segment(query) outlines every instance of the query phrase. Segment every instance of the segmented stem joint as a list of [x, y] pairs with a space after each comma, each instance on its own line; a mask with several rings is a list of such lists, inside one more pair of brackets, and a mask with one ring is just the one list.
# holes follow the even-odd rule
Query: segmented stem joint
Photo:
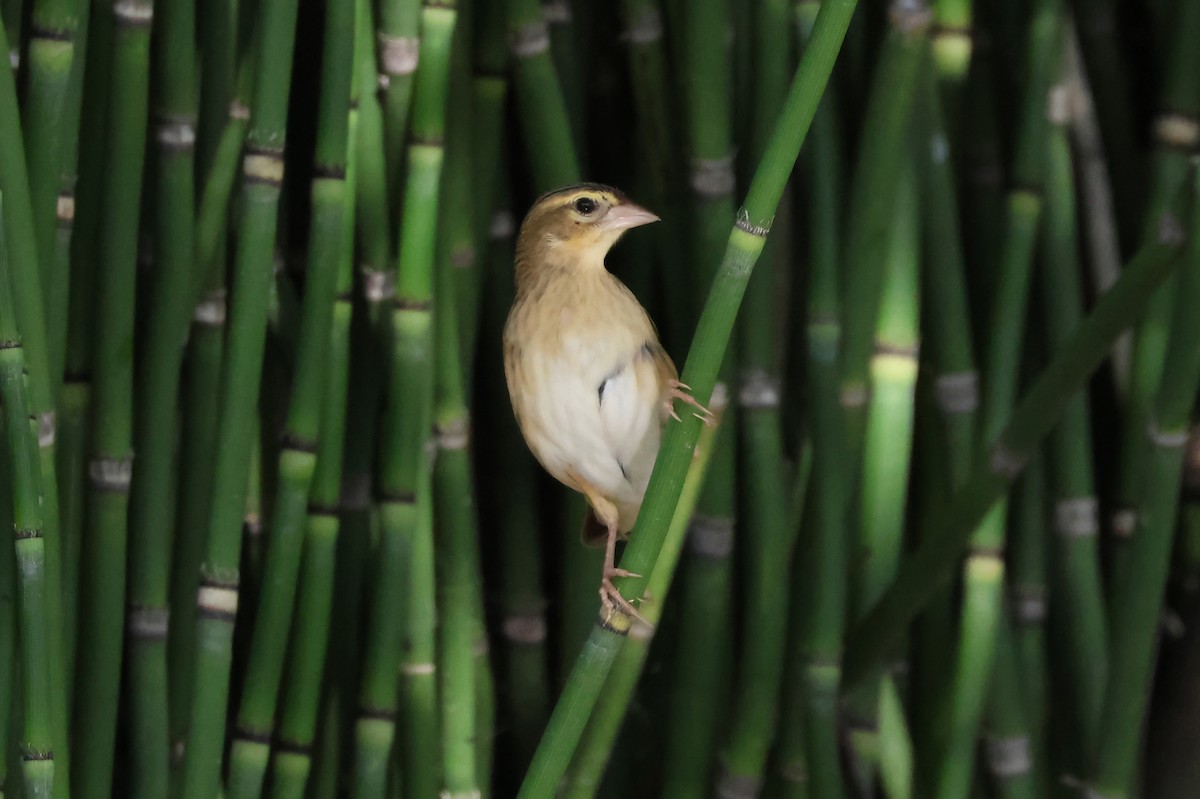
[[389, 77], [398, 77], [407, 76], [415, 73], [419, 63], [420, 47], [420, 39], [415, 37], [390, 36], [381, 32], [377, 37], [379, 46], [379, 63], [381, 75]]
[[147, 641], [166, 640], [169, 630], [169, 609], [160, 607], [131, 606], [127, 608], [126, 623], [127, 634], [131, 639]]
[[1098, 502], [1094, 496], [1061, 499], [1055, 504], [1054, 515], [1054, 528], [1056, 533], [1065, 538], [1083, 538], [1096, 536], [1099, 527], [1098, 514]]
[[727, 558], [732, 552], [734, 541], [734, 521], [730, 518], [717, 518], [695, 513], [690, 523], [687, 536], [689, 550], [696, 555], [708, 559], [718, 559]]
[[621, 36], [622, 40], [634, 45], [648, 45], [660, 41], [663, 36], [663, 27], [661, 15], [657, 7], [653, 5], [645, 5], [629, 21], [629, 26]]
[[1032, 767], [1032, 753], [1028, 735], [1005, 737], [988, 737], [986, 744], [987, 758], [989, 769], [993, 775], [1003, 778], [1011, 778], [1028, 773]]
[[128, 491], [131, 480], [133, 461], [133, 457], [107, 457], [102, 456], [91, 459], [88, 468], [90, 483], [95, 490], [103, 492], [114, 492], [119, 493]]
[[523, 25], [517, 30], [511, 45], [511, 50], [514, 56], [519, 59], [528, 59], [546, 53], [550, 46], [550, 40], [548, 27], [544, 21], [535, 21]]
[[734, 168], [734, 156], [732, 153], [721, 158], [695, 159], [692, 163], [691, 186], [696, 195], [705, 199], [713, 199], [731, 195], [735, 189], [736, 179]]
[[781, 400], [780, 380], [776, 377], [768, 374], [765, 370], [756, 369], [744, 372], [738, 398], [741, 407], [751, 409], [774, 409], [779, 407]]

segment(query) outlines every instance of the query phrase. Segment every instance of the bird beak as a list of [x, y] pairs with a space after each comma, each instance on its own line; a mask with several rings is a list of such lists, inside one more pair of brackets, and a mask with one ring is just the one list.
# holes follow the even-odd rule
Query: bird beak
[[658, 216], [636, 204], [624, 203], [612, 207], [601, 223], [602, 228], [613, 230], [625, 230], [661, 220]]

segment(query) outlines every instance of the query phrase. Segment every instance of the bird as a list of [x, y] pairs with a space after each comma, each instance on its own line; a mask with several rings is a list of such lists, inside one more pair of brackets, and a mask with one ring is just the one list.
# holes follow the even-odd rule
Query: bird
[[633, 293], [605, 268], [605, 258], [611, 247], [630, 229], [659, 221], [659, 217], [610, 186], [585, 182], [556, 189], [535, 200], [520, 226], [514, 258], [515, 297], [502, 335], [506, 381], [516, 421], [531, 452], [544, 469], [559, 482], [584, 495], [590, 507], [583, 529], [584, 544], [605, 544], [605, 557], [599, 592], [601, 603], [610, 613], [618, 610], [641, 619], [633, 605], [613, 586], [613, 577], [640, 577], [615, 566], [615, 544], [633, 529], [659, 449], [663, 428], [670, 419], [680, 420], [673, 403], [678, 400], [693, 407], [695, 415], [709, 425], [715, 418], [679, 380], [676, 366], [661, 344], [656, 327]]

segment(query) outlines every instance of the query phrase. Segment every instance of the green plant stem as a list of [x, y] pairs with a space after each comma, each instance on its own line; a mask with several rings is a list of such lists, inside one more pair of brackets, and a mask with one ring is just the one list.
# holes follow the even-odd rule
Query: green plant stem
[[1182, 264], [1169, 343], [1163, 365], [1162, 378], [1145, 434], [1145, 472], [1141, 475], [1136, 532], [1129, 545], [1127, 568], [1114, 588], [1110, 670], [1100, 723], [1097, 749], [1093, 757], [1091, 786], [1101, 798], [1112, 799], [1134, 795], [1142, 725], [1155, 662], [1155, 640], [1167, 576], [1177, 514], [1184, 449], [1187, 441], [1189, 416], [1200, 381], [1200, 333], [1189, 311], [1200, 291], [1200, 213], [1193, 204], [1189, 243]]
[[[920, 347], [919, 317], [920, 207], [914, 168], [907, 164], [901, 174], [897, 192], [898, 208], [891, 231], [891, 243], [884, 268], [881, 302], [869, 375], [869, 392], [859, 490], [857, 551], [851, 560], [856, 564], [857, 586], [851, 604], [859, 615], [872, 605], [894, 577], [903, 547], [906, 501], [913, 439], [915, 395]], [[857, 765], [864, 779], [870, 779], [879, 763], [881, 691], [885, 674], [881, 673], [847, 698], [847, 711], [852, 726], [851, 739], [860, 761]]]
[[253, 80], [253, 107], [242, 165], [243, 174], [240, 193], [240, 232], [234, 266], [227, 353], [222, 365], [212, 502], [197, 602], [194, 680], [182, 794], [185, 799], [206, 799], [216, 794], [220, 782], [233, 636], [238, 601], [240, 554], [239, 550], [256, 407], [260, 391], [267, 311], [283, 165], [291, 64], [297, 13], [296, 0], [269, 0], [260, 9], [258, 52], [273, 56], [260, 59]]
[[540, 191], [579, 182], [581, 175], [580, 163], [572, 138], [566, 103], [560, 81], [550, 54], [550, 36], [538, 0], [513, 0], [506, 5], [508, 34], [513, 56], [512, 73], [513, 89], [519, 120], [535, 188]]
[[[670, 732], [664, 751], [663, 797], [681, 798], [705, 792], [713, 782], [716, 755], [726, 717], [732, 662], [730, 653], [733, 612], [731, 598], [734, 537], [733, 511], [735, 498], [731, 474], [715, 475], [711, 463], [729, 464], [736, 454], [732, 430], [727, 427], [713, 442], [710, 467], [687, 533], [688, 550], [683, 568], [686, 573], [681, 586], [681, 605], [690, 611], [681, 621], [674, 654], [676, 679], [672, 680], [667, 725]], [[720, 407], [726, 403], [724, 383], [716, 383], [710, 404]]]
[[[1059, 8], [1056, 0], [1042, 0], [1032, 9], [1026, 55], [1028, 74], [1022, 101], [1012, 175], [1015, 188], [1009, 190], [1004, 244], [994, 290], [980, 430], [985, 441], [992, 441], [1010, 417], [1017, 391], [1035, 235], [1041, 210], [1042, 171], [1048, 125], [1045, 108], [1059, 50]], [[949, 696], [951, 720], [943, 739], [940, 768], [934, 784], [939, 798], [965, 797], [969, 793], [976, 734], [984, 708], [998, 625], [1006, 623], [1001, 613], [1006, 517], [1006, 506], [1002, 503], [990, 509], [972, 539], [971, 550], [963, 569], [964, 597], [953, 681]]]
[[846, 655], [847, 683], [852, 684], [866, 675], [873, 664], [892, 651], [904, 632], [905, 626], [953, 574], [973, 529], [1002, 497], [1032, 451], [1049, 432], [1077, 390], [1105, 356], [1117, 336], [1143, 313], [1151, 294], [1173, 269], [1182, 243], [1177, 224], [1173, 219], [1164, 224], [1161, 240], [1147, 245], [1125, 268], [1120, 279], [1098, 302], [1032, 383], [1004, 427], [983, 452], [941, 516], [941, 523], [906, 559], [891, 586], [852, 633]]
[[[613, 746], [646, 663], [652, 641], [676, 572], [676, 568], [694, 521], [693, 512], [706, 476], [715, 436], [720, 429], [719, 425], [704, 428], [696, 444], [695, 459], [687, 475], [678, 505], [653, 574], [647, 584], [647, 598], [638, 609], [647, 624], [636, 622], [625, 645], [622, 649], [606, 682], [604, 692], [573, 760], [562, 795], [571, 799], [582, 799], [596, 795], [606, 766], [609, 762]], [[722, 408], [713, 408], [714, 414], [721, 414]]]
[[[41, 509], [44, 500], [40, 486], [41, 471], [37, 450], [38, 424], [27, 402], [24, 355], [15, 308], [12, 260], [6, 231], [0, 227], [0, 400], [3, 404], [8, 474], [12, 482], [12, 525], [17, 568], [17, 618], [20, 641], [23, 709], [23, 723], [19, 738], [23, 787], [30, 797], [51, 797], [56, 770], [53, 749], [51, 690], [53, 686], [49, 644], [53, 631], [48, 622], [47, 554], [43, 539]], [[5, 203], [0, 202], [0, 214], [5, 210]]]
[[23, 114], [31, 202], [36, 228], [34, 232], [41, 264], [44, 307], [53, 332], [48, 331], [49, 350], [48, 365], [53, 388], [61, 381], [66, 339], [66, 293], [59, 288], [65, 286], [68, 276], [62, 269], [67, 263], [55, 261], [57, 216], [56, 210], [66, 152], [74, 153], [77, 146], [66, 143], [78, 135], [79, 115], [71, 110], [72, 98], [79, 96], [73, 84], [83, 77], [74, 65], [82, 18], [88, 15], [90, 3], [77, 0], [40, 0], [33, 3], [27, 53], [26, 103]]
[[[684, 185], [683, 160], [674, 143], [681, 140], [678, 117], [679, 98], [670, 83], [670, 67], [660, 4], [655, 0], [623, 0], [620, 7], [640, 144], [645, 152], [638, 169], [644, 171], [650, 208], [669, 208], [685, 201], [681, 190]], [[656, 242], [665, 294], [676, 297], [689, 297], [693, 294], [687, 256], [689, 245], [687, 220], [668, 215], [660, 225], [655, 225]], [[694, 308], [684, 302], [665, 307], [665, 340], [668, 350], [674, 352], [686, 340], [694, 322]]]
[[[823, 5], [814, 28], [812, 41], [801, 60], [783, 110], [730, 238], [727, 251], [700, 321], [698, 332], [682, 377], [702, 403], [709, 399], [745, 286], [763, 244], [767, 221], [772, 217], [828, 79], [856, 3], [851, 0]], [[521, 788], [521, 797], [550, 795], [568, 766], [581, 734], [630, 624], [627, 617], [602, 617], [585, 646], [561, 696]], [[622, 559], [622, 568], [647, 576], [657, 557], [682, 487], [682, 479], [698, 436], [700, 421], [695, 419], [668, 426], [630, 545]], [[623, 595], [636, 598], [643, 592], [645, 578], [623, 578]]]
[[394, 215], [389, 200], [388, 171], [385, 149], [384, 113], [378, 98], [375, 42], [372, 3], [356, 2], [356, 49], [354, 71], [354, 89], [357, 93], [359, 119], [355, 141], [356, 157], [361, 165], [356, 186], [356, 226], [359, 248], [357, 269], [361, 272], [364, 292], [377, 327], [386, 327], [381, 319], [385, 314], [385, 301], [395, 295], [394, 275], [389, 261], [395, 238], [393, 233]]
[[[404, 703], [405, 741], [400, 773], [412, 795], [432, 795], [439, 786], [434, 599], [430, 467], [426, 450], [431, 424], [434, 385], [432, 307], [437, 226], [446, 121], [445, 107], [451, 48], [457, 17], [453, 6], [427, 5], [422, 12], [422, 60], [418, 67], [400, 227], [396, 295], [386, 323], [390, 327], [391, 375], [378, 479], [381, 537], [356, 726], [355, 797], [383, 797], [390, 749], [395, 735], [397, 702]], [[403, 612], [404, 628], [398, 628], [394, 621], [397, 610]], [[400, 698], [396, 690], [397, 668], [401, 673]]]
[[[1150, 183], [1140, 239], [1149, 239], [1155, 235], [1157, 221], [1179, 187], [1187, 181], [1191, 159], [1178, 136], [1200, 122], [1200, 55], [1191, 44], [1200, 33], [1200, 8], [1186, 3], [1181, 6], [1167, 53], [1166, 76], [1154, 126], [1154, 150], [1149, 167]], [[1175, 281], [1170, 279], [1158, 292], [1147, 315], [1136, 330], [1126, 424], [1122, 444], [1122, 464], [1117, 505], [1112, 522], [1117, 544], [1112, 570], [1115, 577], [1123, 570], [1123, 551], [1138, 522], [1133, 508], [1140, 499], [1142, 456], [1149, 452], [1144, 445], [1143, 434], [1150, 417], [1160, 383], [1174, 309]]]
[[889, 10], [890, 23], [874, 78], [864, 124], [864, 135], [851, 186], [845, 241], [846, 267], [841, 399], [851, 437], [847, 454], [857, 463], [868, 396], [869, 366], [881, 299], [889, 231], [897, 198], [902, 164], [910, 149], [897, 143], [907, 141], [918, 80], [927, 49], [925, 34], [932, 16], [924, 3], [908, 4], [895, 3]]
[[[1099, 513], [1092, 468], [1092, 426], [1086, 393], [1081, 391], [1071, 402], [1061, 423], [1056, 427], [1050, 441], [1049, 456], [1053, 500], [1053, 576], [1056, 601], [1061, 605], [1061, 632], [1066, 640], [1066, 667], [1072, 689], [1071, 710], [1080, 736], [1078, 756], [1092, 751], [1096, 745], [1100, 707], [1103, 700], [1107, 668], [1108, 634], [1099, 557]], [[1051, 349], [1065, 341], [1082, 317], [1082, 290], [1077, 249], [1076, 212], [1070, 148], [1063, 130], [1052, 130], [1049, 141], [1047, 195], [1042, 234], [1043, 255], [1048, 262], [1041, 270], [1041, 291], [1047, 346]]]
[[[776, 708], [781, 687], [787, 636], [787, 606], [777, 600], [788, 593], [790, 557], [798, 526], [790, 524], [784, 472], [784, 441], [780, 407], [782, 388], [778, 370], [782, 359], [776, 333], [781, 325], [775, 295], [789, 258], [787, 228], [768, 240], [754, 276], [747, 287], [740, 338], [742, 357], [739, 395], [743, 478], [746, 494], [743, 515], [750, 556], [747, 583], [752, 587], [744, 614], [742, 648], [728, 734], [720, 756], [719, 791], [735, 796], [756, 794], [761, 787], [777, 720]], [[756, 43], [754, 146], [755, 156], [762, 151], [774, 120], [773, 112], [786, 93], [791, 9], [788, 2], [759, 3], [754, 21]], [[791, 199], [785, 194], [781, 217], [787, 219]]]
[[[134, 322], [138, 221], [145, 153], [145, 123], [148, 108], [150, 26], [153, 8], [151, 3], [113, 4], [113, 56], [100, 243], [100, 261], [95, 340], [95, 386], [89, 483], [88, 512], [81, 611], [81, 622], [74, 729], [80, 730], [71, 778], [79, 796], [105, 796], [110, 790], [116, 741], [124, 628], [127, 518], [133, 452]], [[161, 784], [165, 788], [165, 750], [161, 752]], [[165, 728], [158, 733], [165, 744]], [[157, 785], [151, 776], [147, 788]]]
[[[26, 165], [25, 145], [21, 131], [14, 70], [10, 61], [4, 60], [0, 62], [0, 191], [5, 197], [3, 219], [12, 270], [12, 291], [29, 377], [29, 404], [31, 413], [38, 419], [38, 441], [43, 495], [42, 542], [45, 556], [46, 614], [49, 630], [63, 630], [62, 541], [59, 528], [59, 504], [54, 446], [56, 377], [50, 373], [41, 266], [37, 249], [35, 220]], [[64, 657], [65, 641], [70, 635], [49, 637], [48, 667], [51, 671], [51, 705], [53, 713], [54, 746], [62, 773], [69, 771], [68, 692], [67, 662]], [[0, 22], [0, 42], [5, 40], [4, 22]], [[64, 780], [60, 779], [60, 790], [69, 794]], [[17, 45], [20, 36], [13, 36], [12, 44]]]
[[[354, 250], [355, 184], [358, 170], [353, 146], [347, 152], [346, 185], [337, 273], [336, 297], [333, 309], [322, 398], [321, 422], [317, 448], [317, 461], [307, 508], [303, 557], [297, 585], [295, 629], [283, 688], [278, 737], [281, 743], [274, 752], [272, 762], [272, 797], [279, 799], [304, 799], [314, 758], [324, 753], [314, 750], [322, 698], [321, 679], [338, 651], [331, 646], [330, 627], [333, 614], [338, 541], [342, 526], [339, 505], [342, 491], [343, 459], [346, 437], [347, 394], [350, 389], [350, 359]], [[357, 119], [353, 93], [347, 131], [350, 142], [355, 140]], [[356, 51], [362, 46], [355, 33], [354, 46]]]
[[314, 177], [311, 188], [312, 222], [308, 245], [308, 262], [290, 399], [278, 460], [278, 485], [270, 518], [270, 536], [262, 587], [256, 612], [231, 755], [228, 797], [247, 799], [259, 796], [267, 769], [279, 695], [306, 532], [310, 488], [316, 470], [323, 398], [328, 378], [328, 357], [338, 270], [343, 259], [347, 194], [345, 177], [348, 142], [348, 115], [354, 47], [355, 5], [349, 1], [329, 4], [325, 22]]
[[[735, 536], [737, 443], [734, 432], [728, 430], [716, 438], [708, 474], [697, 505], [682, 590], [684, 606], [691, 610], [682, 620], [675, 656], [678, 677], [673, 683], [668, 712], [663, 795], [669, 797], [689, 796], [704, 792], [711, 785], [717, 751], [722, 743], [731, 680], [733, 553]], [[733, 22], [733, 5], [728, 2], [710, 2], [690, 7], [684, 15], [683, 39], [691, 199], [695, 219], [690, 257], [697, 275], [716, 275], [720, 249], [733, 213], [735, 191], [732, 42], [728, 33]], [[736, 357], [728, 353], [722, 361], [716, 390], [725, 393], [736, 378]], [[704, 283], [695, 280], [684, 302], [694, 302]]]
[[[488, 666], [476, 662], [475, 651], [483, 634], [481, 575], [478, 560], [477, 523], [469, 459], [469, 421], [463, 396], [460, 351], [457, 339], [457, 318], [450, 264], [442, 257], [435, 288], [438, 350], [435, 408], [435, 431], [438, 450], [434, 466], [434, 508], [438, 531], [436, 554], [439, 609], [439, 652], [441, 656], [441, 703], [443, 767], [443, 794], [454, 799], [478, 797], [488, 775], [477, 773], [476, 747], [480, 745], [479, 707], [476, 695], [476, 668]], [[455, 197], [447, 186], [447, 208]]]
[[158, 19], [160, 40], [154, 52], [154, 71], [159, 75], [154, 97], [155, 143], [158, 151], [155, 192], [155, 272], [145, 351], [139, 365], [139, 391], [135, 404], [134, 451], [138, 453], [130, 488], [129, 533], [128, 662], [129, 680], [138, 687], [132, 692], [131, 721], [134, 736], [131, 791], [143, 797], [168, 794], [168, 676], [167, 649], [173, 498], [176, 481], [174, 454], [178, 419], [179, 380], [184, 351], [180, 344], [186, 338], [194, 264], [194, 147], [196, 110], [194, 89], [195, 35], [194, 9], [187, 3], [170, 0], [161, 4]]
[[376, 83], [374, 73], [378, 69], [383, 119], [384, 146], [388, 207], [397, 208], [400, 197], [401, 177], [404, 171], [405, 144], [407, 138], [415, 83], [414, 79], [421, 53], [421, 42], [419, 38], [422, 0], [386, 0], [378, 4], [377, 59], [372, 62], [372, 84]]

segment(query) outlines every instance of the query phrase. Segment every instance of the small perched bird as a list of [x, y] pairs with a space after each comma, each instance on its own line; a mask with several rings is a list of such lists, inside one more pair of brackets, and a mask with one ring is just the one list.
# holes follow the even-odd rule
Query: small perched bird
[[607, 544], [599, 595], [604, 607], [638, 615], [612, 584], [613, 576], [638, 576], [615, 567], [615, 542], [633, 528], [659, 448], [662, 429], [668, 418], [680, 419], [672, 407], [676, 398], [695, 407], [707, 423], [712, 417], [677, 379], [677, 369], [661, 345], [654, 325], [631, 291], [605, 269], [604, 256], [625, 231], [660, 219], [615, 189], [594, 183], [559, 188], [537, 200], [522, 223], [516, 246], [515, 267], [516, 296], [504, 331], [504, 360], [507, 383], [517, 422], [533, 455], [554, 478], [585, 496], [592, 510], [584, 527], [584, 542]]

